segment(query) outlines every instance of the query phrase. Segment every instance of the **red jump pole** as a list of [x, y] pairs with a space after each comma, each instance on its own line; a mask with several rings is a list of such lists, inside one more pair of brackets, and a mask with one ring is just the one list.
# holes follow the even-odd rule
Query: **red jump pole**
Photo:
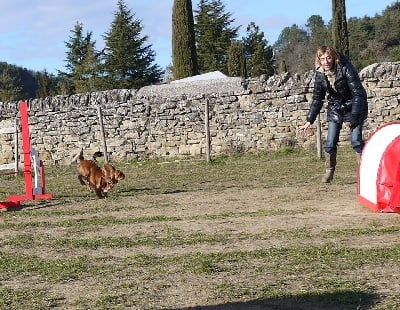
[[45, 187], [44, 168], [42, 163], [40, 160], [40, 177], [42, 189], [42, 193], [37, 195], [33, 194], [32, 181], [32, 171], [31, 150], [30, 137], [28, 117], [28, 105], [26, 101], [22, 101], [20, 104], [21, 130], [22, 136], [22, 149], [24, 162], [24, 166], [23, 170], [25, 183], [25, 195], [16, 195], [8, 196], [7, 202], [0, 202], [0, 208], [5, 207], [14, 207], [19, 206], [21, 201], [27, 200], [46, 199], [51, 199], [54, 195], [45, 193]]

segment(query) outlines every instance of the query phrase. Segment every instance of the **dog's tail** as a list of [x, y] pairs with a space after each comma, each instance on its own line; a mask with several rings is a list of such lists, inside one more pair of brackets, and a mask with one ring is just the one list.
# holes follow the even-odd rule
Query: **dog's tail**
[[79, 161], [84, 160], [83, 151], [83, 149], [81, 149], [80, 154], [79, 152], [78, 159], [81, 160]]
[[[85, 160], [83, 153], [83, 149], [81, 149], [79, 153], [76, 155], [72, 161], [75, 162], [76, 162], [80, 161]], [[96, 162], [98, 157], [102, 157], [103, 155], [104, 154], [100, 151], [96, 151], [93, 155], [93, 161], [95, 161]]]
[[78, 163], [78, 161], [84, 160], [83, 154], [83, 150], [81, 150], [79, 154], [78, 152], [73, 158], [70, 163], [70, 164], [77, 163]]

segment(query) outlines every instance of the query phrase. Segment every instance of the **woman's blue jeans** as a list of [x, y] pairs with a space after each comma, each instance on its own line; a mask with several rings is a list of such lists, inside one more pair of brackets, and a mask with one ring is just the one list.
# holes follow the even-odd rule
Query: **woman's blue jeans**
[[[330, 121], [328, 124], [328, 130], [327, 137], [325, 145], [325, 152], [331, 154], [337, 152], [337, 146], [339, 139], [340, 132], [342, 128], [343, 123], [337, 123]], [[364, 146], [364, 142], [362, 136], [362, 123], [350, 130], [350, 138], [351, 144], [353, 148], [356, 153], [361, 153]]]

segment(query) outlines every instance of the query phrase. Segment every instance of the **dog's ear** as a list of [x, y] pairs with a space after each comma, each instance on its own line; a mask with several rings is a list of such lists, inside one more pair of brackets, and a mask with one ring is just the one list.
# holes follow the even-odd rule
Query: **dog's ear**
[[113, 165], [107, 162], [106, 162], [103, 164], [103, 168], [110, 172], [111, 173], [115, 173], [116, 169]]
[[108, 163], [104, 163], [103, 166], [102, 170], [104, 175], [108, 177], [112, 176], [113, 175], [113, 171], [112, 166]]
[[118, 175], [118, 179], [120, 180], [124, 180], [125, 178], [125, 174], [120, 170], [118, 170], [116, 171]]

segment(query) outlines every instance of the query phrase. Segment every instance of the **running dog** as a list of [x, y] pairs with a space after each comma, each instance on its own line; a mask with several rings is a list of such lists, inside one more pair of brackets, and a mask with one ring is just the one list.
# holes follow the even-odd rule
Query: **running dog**
[[[107, 192], [111, 190], [114, 186], [115, 182], [112, 176], [106, 175], [102, 169], [96, 164], [96, 158], [94, 155], [93, 160], [86, 160], [83, 155], [83, 151], [82, 149], [78, 157], [79, 162], [77, 166], [78, 178], [81, 184], [87, 186], [88, 191], [94, 190], [98, 198], [104, 198], [107, 196]], [[102, 156], [97, 154], [98, 156]]]

